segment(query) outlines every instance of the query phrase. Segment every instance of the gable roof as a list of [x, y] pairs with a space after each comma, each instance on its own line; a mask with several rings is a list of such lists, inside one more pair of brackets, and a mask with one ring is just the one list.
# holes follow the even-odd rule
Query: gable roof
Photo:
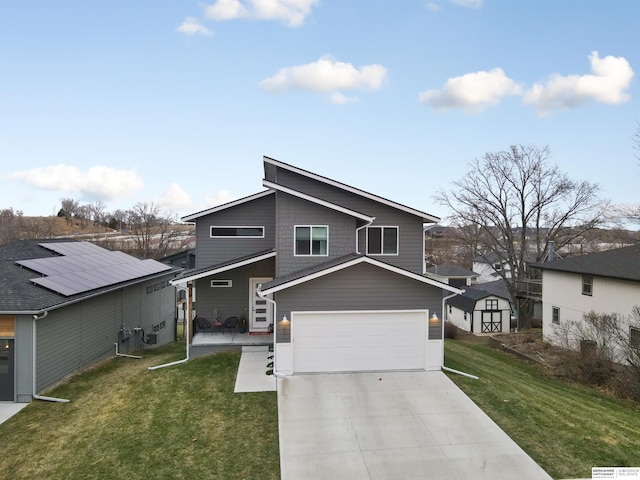
[[182, 272], [182, 273], [174, 278], [170, 283], [173, 285], [180, 284], [184, 284], [191, 281], [231, 270], [276, 256], [275, 250], [271, 249], [251, 254], [225, 262], [214, 265]]
[[191, 222], [199, 218], [207, 215], [243, 204], [275, 193], [273, 190], [266, 190], [230, 202], [212, 207], [205, 210], [188, 215], [181, 218], [182, 221], [187, 222]]
[[557, 259], [550, 262], [534, 264], [534, 266], [543, 270], [547, 270], [589, 275], [635, 281], [640, 281], [640, 244], [636, 244], [631, 246], [562, 259]]
[[[64, 295], [38, 285], [34, 281], [48, 278], [35, 271], [19, 264], [39, 259], [45, 262], [61, 258], [59, 253], [50, 248], [45, 248], [46, 245], [85, 244], [74, 240], [39, 241], [29, 240], [23, 240], [10, 244], [0, 246], [0, 313], [7, 314], [35, 314], [50, 309], [57, 308], [117, 289], [136, 284], [151, 279], [173, 274], [175, 270], [170, 266], [151, 260], [158, 267], [158, 271], [133, 279], [127, 279], [82, 292], [69, 295]], [[92, 247], [108, 252], [110, 251], [92, 244]]]
[[297, 271], [289, 275], [277, 278], [269, 282], [264, 283], [259, 290], [262, 295], [266, 295], [280, 291], [338, 271], [347, 268], [363, 263], [370, 264], [421, 282], [433, 286], [459, 294], [464, 291], [457, 288], [430, 278], [400, 268], [372, 258], [365, 255], [352, 253], [333, 259], [321, 264]]
[[447, 300], [446, 303], [466, 312], [471, 313], [474, 311], [477, 301], [489, 297], [497, 297], [506, 298], [499, 295], [475, 288], [467, 288], [463, 294], [455, 296]]
[[267, 177], [267, 166], [272, 165], [298, 174], [340, 189], [383, 204], [422, 218], [423, 222], [428, 223], [436, 223], [440, 221], [440, 218], [407, 206], [345, 184], [314, 173], [294, 166], [269, 157], [265, 156], [263, 158], [265, 169], [265, 177]]

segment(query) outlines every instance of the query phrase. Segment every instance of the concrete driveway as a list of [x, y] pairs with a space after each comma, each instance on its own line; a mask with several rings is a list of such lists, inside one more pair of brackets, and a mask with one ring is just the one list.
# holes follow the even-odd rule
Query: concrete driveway
[[383, 373], [300, 375], [277, 379], [281, 480], [371, 480], [394, 479], [473, 480], [478, 479], [507, 480], [543, 480], [551, 478], [449, 379], [441, 372], [395, 372]]

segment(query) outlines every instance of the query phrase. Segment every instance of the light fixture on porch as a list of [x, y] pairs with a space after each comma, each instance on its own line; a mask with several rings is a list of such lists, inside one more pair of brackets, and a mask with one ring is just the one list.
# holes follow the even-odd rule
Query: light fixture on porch
[[281, 322], [283, 324], [288, 324], [289, 322], [288, 318], [287, 318], [286, 314], [285, 314], [282, 319]]
[[429, 321], [431, 324], [435, 324], [439, 323], [439, 318], [438, 318], [436, 313], [432, 313], [434, 314], [430, 317]]

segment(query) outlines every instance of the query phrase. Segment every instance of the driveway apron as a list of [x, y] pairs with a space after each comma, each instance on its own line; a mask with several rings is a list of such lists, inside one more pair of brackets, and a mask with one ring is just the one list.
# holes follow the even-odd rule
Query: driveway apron
[[473, 480], [478, 479], [507, 480], [543, 480], [552, 479], [442, 372], [387, 372], [381, 373], [298, 375], [277, 379], [281, 480], [384, 480], [394, 479]]

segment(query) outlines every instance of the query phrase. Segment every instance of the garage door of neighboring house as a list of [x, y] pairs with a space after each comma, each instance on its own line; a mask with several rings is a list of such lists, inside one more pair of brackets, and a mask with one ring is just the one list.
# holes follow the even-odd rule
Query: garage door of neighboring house
[[10, 339], [0, 340], [0, 401], [14, 401], [14, 340]]
[[498, 310], [486, 310], [482, 311], [481, 330], [482, 333], [487, 333], [502, 332], [502, 311]]
[[428, 311], [388, 311], [292, 312], [292, 323], [291, 327], [293, 350], [293, 373], [368, 371], [401, 370], [422, 370], [426, 369]]

